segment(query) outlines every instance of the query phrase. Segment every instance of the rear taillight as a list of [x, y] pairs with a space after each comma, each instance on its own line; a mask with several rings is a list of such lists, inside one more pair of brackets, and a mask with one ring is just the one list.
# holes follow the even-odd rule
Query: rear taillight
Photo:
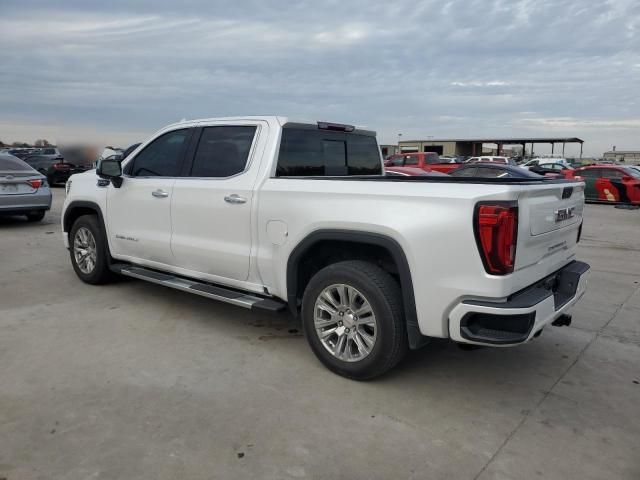
[[69, 169], [70, 167], [70, 165], [69, 164], [61, 163], [57, 163], [52, 165], [52, 167], [56, 170]]
[[486, 272], [493, 275], [504, 275], [513, 273], [516, 253], [518, 220], [518, 208], [516, 202], [493, 202], [489, 203], [478, 203], [475, 208], [474, 223], [474, 230], [479, 250]]
[[34, 179], [32, 180], [28, 180], [29, 185], [33, 188], [36, 189], [40, 188], [42, 186], [43, 182], [41, 179]]

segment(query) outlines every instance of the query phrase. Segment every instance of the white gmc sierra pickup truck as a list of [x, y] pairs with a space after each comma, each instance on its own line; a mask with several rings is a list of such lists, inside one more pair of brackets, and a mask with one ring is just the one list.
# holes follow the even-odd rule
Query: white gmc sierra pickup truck
[[183, 122], [162, 129], [122, 161], [104, 160], [97, 169], [70, 177], [62, 218], [64, 241], [79, 279], [95, 285], [108, 281], [114, 272], [248, 308], [276, 311], [287, 308], [300, 319], [312, 351], [330, 370], [353, 379], [367, 379], [381, 374], [396, 365], [408, 348], [419, 348], [431, 337], [449, 338], [464, 345], [511, 346], [530, 341], [548, 324], [567, 324], [571, 319], [565, 312], [585, 293], [588, 265], [575, 259], [576, 245], [580, 238], [584, 200], [584, 183], [543, 178], [386, 177], [374, 132], [333, 123], [297, 123], [280, 116], [207, 119]]

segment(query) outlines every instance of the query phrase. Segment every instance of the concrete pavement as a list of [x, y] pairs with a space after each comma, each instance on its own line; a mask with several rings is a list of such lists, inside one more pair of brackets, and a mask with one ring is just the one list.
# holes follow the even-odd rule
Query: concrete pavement
[[411, 354], [397, 369], [379, 380], [360, 384], [331, 374], [313, 357], [293, 320], [283, 315], [258, 314], [139, 281], [125, 280], [103, 287], [88, 286], [76, 279], [60, 237], [59, 214], [64, 191], [57, 188], [53, 209], [40, 224], [30, 224], [20, 218], [0, 220], [0, 479], [234, 479], [238, 478], [453, 479], [639, 479], [640, 467], [640, 211], [617, 210], [609, 206], [588, 205], [579, 256], [593, 266], [588, 292], [575, 309], [572, 327], [546, 329], [538, 340], [517, 348], [464, 351], [443, 340]]

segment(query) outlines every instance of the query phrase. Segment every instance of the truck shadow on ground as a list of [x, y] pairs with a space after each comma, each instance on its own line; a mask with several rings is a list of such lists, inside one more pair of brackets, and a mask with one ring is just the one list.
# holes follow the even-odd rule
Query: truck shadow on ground
[[[571, 364], [589, 339], [586, 335], [577, 342], [568, 340], [567, 329], [550, 328], [541, 337], [527, 344], [511, 348], [481, 348], [473, 350], [463, 350], [455, 343], [447, 339], [433, 339], [424, 347], [418, 350], [409, 351], [403, 361], [386, 374], [366, 383], [383, 384], [392, 384], [401, 390], [405, 388], [415, 388], [416, 382], [455, 385], [464, 388], [466, 397], [469, 388], [482, 392], [490, 385], [506, 391], [516, 385], [526, 384], [541, 392], [546, 391]], [[291, 364], [303, 362], [316, 369], [324, 370], [309, 348], [303, 334], [300, 321], [292, 316], [288, 311], [277, 313], [254, 312], [181, 292], [132, 280], [126, 282], [126, 287], [136, 299], [142, 296], [162, 297], [171, 306], [171, 317], [178, 321], [194, 325], [214, 335], [227, 335], [234, 339], [248, 342], [248, 348], [257, 349], [257, 354], [268, 355], [277, 347], [278, 355], [291, 356]], [[566, 330], [565, 334], [553, 335], [560, 330]], [[334, 375], [326, 369], [326, 375]]]

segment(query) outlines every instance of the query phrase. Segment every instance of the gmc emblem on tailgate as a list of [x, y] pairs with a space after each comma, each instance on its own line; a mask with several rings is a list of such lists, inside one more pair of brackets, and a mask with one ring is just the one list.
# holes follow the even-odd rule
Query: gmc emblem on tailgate
[[560, 209], [555, 211], [555, 221], [558, 222], [566, 220], [571, 218], [575, 216], [575, 207], [568, 207], [566, 208]]

